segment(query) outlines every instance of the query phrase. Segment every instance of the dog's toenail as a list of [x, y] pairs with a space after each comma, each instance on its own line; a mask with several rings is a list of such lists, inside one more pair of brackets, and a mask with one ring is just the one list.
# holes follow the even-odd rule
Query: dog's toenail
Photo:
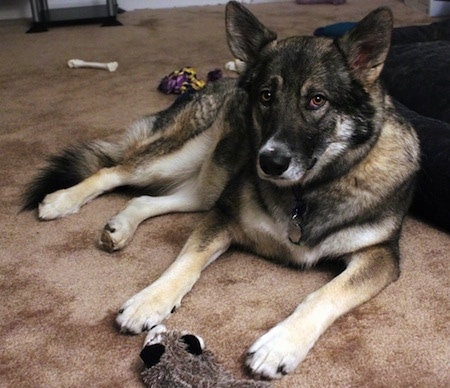
[[108, 224], [105, 226], [105, 230], [110, 232], [113, 233], [117, 230], [116, 229]]

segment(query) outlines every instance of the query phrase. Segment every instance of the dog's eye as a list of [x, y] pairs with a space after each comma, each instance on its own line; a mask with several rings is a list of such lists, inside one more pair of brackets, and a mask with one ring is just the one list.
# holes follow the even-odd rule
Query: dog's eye
[[270, 103], [272, 99], [273, 95], [271, 91], [269, 90], [262, 90], [260, 93], [260, 101], [262, 105], [268, 106]]
[[326, 99], [323, 95], [319, 94], [317, 94], [310, 99], [308, 105], [308, 109], [312, 110], [316, 110], [324, 106], [327, 100]]

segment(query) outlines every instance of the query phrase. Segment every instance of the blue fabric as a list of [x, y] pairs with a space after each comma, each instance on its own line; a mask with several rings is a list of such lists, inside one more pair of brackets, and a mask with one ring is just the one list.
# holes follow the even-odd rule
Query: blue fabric
[[338, 23], [323, 27], [320, 27], [315, 30], [314, 33], [315, 36], [322, 36], [334, 38], [342, 36], [344, 34], [356, 25], [358, 23], [352, 22], [340, 22], [342, 23]]

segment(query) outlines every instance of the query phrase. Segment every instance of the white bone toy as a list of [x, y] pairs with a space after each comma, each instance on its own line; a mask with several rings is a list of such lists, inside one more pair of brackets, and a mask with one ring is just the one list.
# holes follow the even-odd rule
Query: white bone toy
[[246, 67], [246, 63], [238, 59], [235, 59], [235, 60], [227, 62], [225, 65], [225, 69], [235, 72], [239, 74], [244, 72]]
[[91, 68], [109, 70], [107, 71], [114, 72], [118, 67], [118, 63], [116, 62], [103, 63], [95, 62], [88, 62], [78, 59], [72, 59], [68, 61], [68, 67], [71, 68]]

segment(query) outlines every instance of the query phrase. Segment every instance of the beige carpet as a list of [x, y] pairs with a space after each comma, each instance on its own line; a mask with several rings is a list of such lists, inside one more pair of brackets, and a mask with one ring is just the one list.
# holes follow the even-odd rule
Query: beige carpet
[[[1, 387], [140, 387], [139, 352], [144, 337], [120, 335], [114, 327], [114, 316], [122, 302], [156, 278], [177, 254], [201, 214], [163, 216], [143, 223], [130, 247], [121, 252], [109, 254], [98, 249], [96, 243], [103, 224], [128, 201], [124, 194], [109, 194], [84, 207], [80, 213], [64, 219], [40, 223], [32, 212], [20, 213], [20, 196], [24, 186], [44, 163], [45, 156], [79, 140], [118, 134], [134, 119], [167, 106], [175, 97], [162, 95], [155, 89], [161, 77], [182, 66], [193, 65], [203, 79], [208, 71], [221, 66], [231, 58], [225, 42], [223, 5], [167, 10], [129, 12], [120, 16], [123, 27], [101, 28], [96, 25], [55, 28], [46, 33], [27, 35], [27, 22], [1, 22], [0, 27], [0, 210], [1, 214], [0, 231], [0, 339]], [[401, 244], [403, 257], [401, 278], [372, 301], [340, 319], [328, 330], [295, 373], [275, 384], [280, 387], [450, 387], [449, 271], [450, 237], [415, 220], [407, 219]], [[166, 323], [169, 328], [190, 330], [204, 337], [208, 346], [228, 369], [238, 376], [243, 376], [242, 363], [245, 352], [255, 339], [291, 312], [305, 295], [325, 283], [334, 273], [324, 266], [303, 273], [238, 252], [231, 252], [210, 266], [176, 313]], [[395, 0], [349, 0], [343, 6], [317, 5], [301, 6], [293, 3], [254, 5], [249, 8], [283, 37], [294, 34], [311, 34], [316, 27], [339, 21], [353, 21], [363, 16], [376, 5], [391, 5], [397, 26], [430, 22], [427, 17]], [[119, 61], [119, 69], [114, 73], [98, 70], [70, 70], [65, 63], [71, 58], [99, 61]]]

